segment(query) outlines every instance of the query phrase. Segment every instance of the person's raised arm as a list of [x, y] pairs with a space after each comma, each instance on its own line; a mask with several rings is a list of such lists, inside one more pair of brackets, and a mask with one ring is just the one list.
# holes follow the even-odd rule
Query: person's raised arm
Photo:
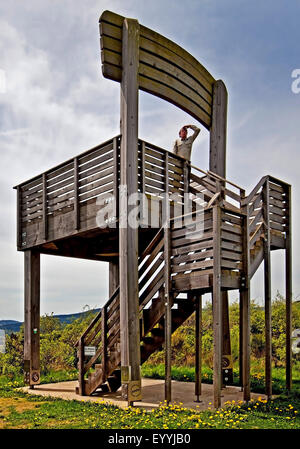
[[199, 134], [201, 130], [201, 129], [194, 125], [186, 125], [186, 127], [192, 129], [194, 132], [192, 136], [191, 137], [192, 141], [194, 141], [197, 137]]

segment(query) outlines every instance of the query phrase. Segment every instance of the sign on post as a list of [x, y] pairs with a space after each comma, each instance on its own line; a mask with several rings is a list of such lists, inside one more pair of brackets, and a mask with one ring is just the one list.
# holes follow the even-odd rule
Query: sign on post
[[96, 347], [94, 346], [85, 346], [84, 349], [84, 356], [88, 356], [90, 357], [95, 356], [96, 352]]

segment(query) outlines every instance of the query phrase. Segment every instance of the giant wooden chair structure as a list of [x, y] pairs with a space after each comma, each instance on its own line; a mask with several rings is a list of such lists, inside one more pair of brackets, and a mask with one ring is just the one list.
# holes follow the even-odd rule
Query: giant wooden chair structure
[[[196, 314], [196, 397], [201, 396], [201, 298], [204, 293], [212, 293], [214, 350], [213, 359], [214, 406], [220, 407], [222, 383], [229, 383], [232, 368], [229, 332], [227, 291], [239, 290], [240, 304], [240, 377], [245, 401], [250, 399], [250, 281], [260, 264], [264, 261], [265, 301], [266, 393], [272, 395], [271, 356], [271, 296], [270, 251], [278, 249], [285, 249], [286, 291], [286, 388], [291, 388], [291, 190], [289, 184], [267, 175], [260, 180], [250, 194], [226, 179], [226, 136], [227, 92], [223, 81], [218, 81], [190, 54], [173, 42], [133, 20], [105, 10], [100, 19], [102, 69], [105, 77], [121, 83], [121, 134], [17, 186], [17, 246], [25, 255], [25, 341], [24, 368], [28, 384], [34, 385], [40, 382], [39, 346], [40, 253], [109, 262], [109, 299], [78, 341], [79, 371], [79, 395], [90, 395], [97, 391], [117, 390], [122, 384], [122, 395], [131, 403], [141, 399], [141, 381], [140, 366], [156, 349], [165, 347], [165, 399], [171, 401], [171, 335], [195, 310]], [[140, 89], [165, 99], [188, 113], [210, 131], [210, 166], [207, 172], [190, 165], [183, 159], [165, 150], [138, 138], [138, 94]], [[137, 192], [144, 194], [143, 210], [151, 215], [155, 225], [144, 226], [142, 213], [138, 227], [126, 226], [133, 207], [127, 199]], [[195, 207], [201, 192], [202, 204], [201, 214], [195, 209], [185, 216], [184, 224], [177, 226], [182, 214], [176, 215], [174, 204], [167, 199], [170, 193], [175, 194], [183, 204], [184, 194], [189, 193]], [[191, 240], [195, 223], [203, 226], [203, 231], [197, 239]], [[95, 347], [94, 355], [86, 357], [85, 346]], [[106, 219], [105, 226], [99, 227], [99, 212]], [[127, 185], [127, 192], [118, 188]]]

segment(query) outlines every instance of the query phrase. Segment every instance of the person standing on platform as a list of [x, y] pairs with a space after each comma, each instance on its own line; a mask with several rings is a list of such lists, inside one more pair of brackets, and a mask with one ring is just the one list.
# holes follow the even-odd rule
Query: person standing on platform
[[[184, 158], [188, 161], [190, 162], [191, 156], [192, 146], [194, 141], [197, 137], [201, 131], [197, 126], [193, 125], [186, 125], [181, 128], [179, 132], [179, 136], [180, 138], [175, 141], [173, 149], [173, 153], [178, 155], [179, 156]], [[188, 132], [187, 131], [188, 128], [192, 129], [194, 132], [191, 136], [187, 136]]]

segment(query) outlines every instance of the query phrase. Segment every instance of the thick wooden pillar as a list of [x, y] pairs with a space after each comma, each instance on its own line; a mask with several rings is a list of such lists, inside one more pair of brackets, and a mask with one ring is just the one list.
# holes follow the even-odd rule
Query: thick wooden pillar
[[[226, 178], [226, 151], [227, 129], [227, 112], [228, 96], [226, 87], [222, 80], [219, 80], [214, 83], [213, 90], [212, 123], [210, 133], [209, 170], [213, 172], [225, 178]], [[224, 362], [232, 359], [229, 324], [229, 301], [227, 292], [222, 292], [223, 314], [222, 344], [223, 350]], [[229, 373], [228, 379], [232, 377], [232, 369], [230, 365], [228, 369]]]
[[111, 297], [114, 292], [119, 285], [119, 263], [117, 262], [110, 262], [109, 265], [109, 297]]
[[241, 345], [240, 350], [240, 368], [242, 368], [242, 383], [244, 400], [248, 402], [250, 399], [250, 274], [250, 261], [249, 238], [248, 207], [247, 205], [243, 211], [245, 214], [243, 221], [243, 270], [244, 272], [241, 280], [240, 297], [240, 316], [241, 320], [240, 327], [240, 331], [242, 332], [240, 340]]
[[271, 312], [271, 268], [270, 245], [270, 239], [269, 212], [269, 181], [267, 180], [263, 188], [262, 194], [263, 196], [263, 217], [265, 225], [265, 237], [263, 245], [264, 259], [264, 287], [265, 309], [265, 380], [266, 394], [270, 399], [272, 395], [272, 335]]
[[241, 392], [243, 389], [243, 303], [242, 299], [241, 290], [239, 292], [239, 381], [241, 388]]
[[292, 322], [292, 250], [291, 246], [292, 228], [291, 200], [291, 186], [288, 186], [286, 190], [287, 204], [287, 213], [286, 236], [285, 261], [285, 276], [286, 314], [286, 387], [289, 391], [292, 386], [292, 359], [291, 344]]
[[131, 195], [136, 195], [138, 191], [138, 74], [139, 52], [139, 25], [137, 21], [132, 19], [125, 19], [123, 25], [122, 54], [121, 110], [121, 138], [120, 169], [119, 216], [119, 242], [120, 292], [120, 323], [122, 388], [123, 396], [130, 403], [141, 398], [140, 353], [139, 314], [138, 267], [138, 226], [130, 226], [128, 219], [131, 210], [135, 206], [127, 204]]
[[245, 402], [250, 400], [250, 293], [249, 288], [240, 290], [240, 299], [243, 305], [242, 308], [242, 362], [242, 367], [243, 371], [242, 376], [243, 388], [244, 398]]
[[230, 333], [229, 310], [229, 305], [228, 292], [223, 290], [222, 295], [223, 318], [222, 323], [222, 386], [225, 387], [225, 386], [233, 383], [233, 374], [232, 359], [231, 346]]
[[210, 133], [210, 142], [209, 165], [209, 170], [225, 178], [226, 176], [226, 148], [227, 126], [227, 110], [228, 96], [226, 87], [222, 80], [215, 81], [213, 88], [212, 123]]
[[24, 365], [25, 379], [26, 383], [32, 386], [40, 383], [40, 253], [33, 250], [26, 250], [24, 253], [24, 281], [25, 303], [24, 330]]
[[221, 224], [221, 211], [219, 205], [213, 207], [213, 230], [214, 238], [213, 261], [214, 259], [213, 278], [212, 305], [213, 311], [213, 346], [214, 350], [213, 359], [213, 386], [214, 396], [213, 400], [215, 409], [221, 407], [221, 391], [222, 381], [221, 377], [222, 365], [222, 317], [221, 278], [221, 250], [220, 246]]
[[172, 303], [171, 278], [171, 242], [170, 229], [167, 223], [164, 230], [164, 248], [165, 270], [165, 318], [164, 322], [165, 332], [165, 399], [167, 403], [170, 403], [172, 398], [171, 383], [171, 345], [172, 323], [172, 317], [171, 313]]
[[201, 391], [202, 381], [202, 296], [197, 294], [196, 298], [195, 329], [195, 339], [196, 343], [195, 352], [195, 390], [196, 402], [200, 402], [200, 398], [202, 390]]

